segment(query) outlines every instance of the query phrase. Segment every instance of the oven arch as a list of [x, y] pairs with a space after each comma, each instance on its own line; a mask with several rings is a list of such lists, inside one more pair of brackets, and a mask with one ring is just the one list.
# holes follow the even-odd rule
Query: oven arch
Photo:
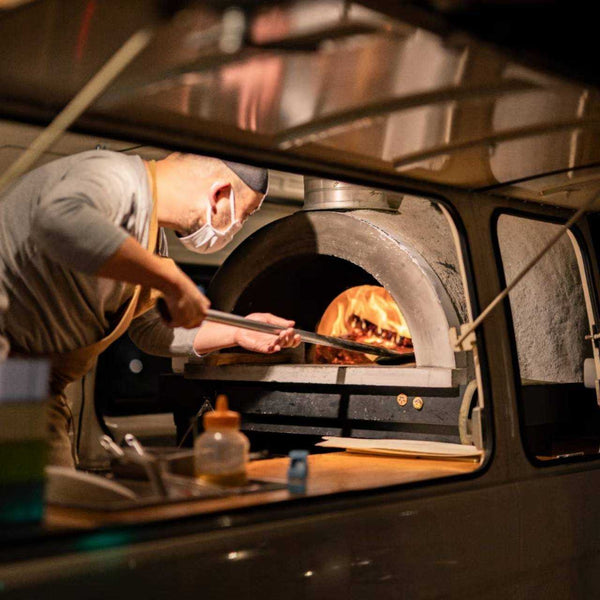
[[[417, 366], [457, 368], [457, 359], [449, 341], [449, 328], [464, 323], [465, 301], [450, 229], [444, 215], [429, 202], [423, 211], [423, 200], [418, 200], [417, 209], [402, 205], [406, 210], [396, 213], [361, 210], [344, 212], [322, 211], [301, 211], [260, 229], [234, 250], [213, 278], [208, 293], [215, 308], [234, 312], [271, 311], [297, 320], [300, 327], [316, 327], [315, 315], [323, 312], [329, 302], [343, 289], [365, 283], [379, 283], [390, 292], [404, 315], [412, 335]], [[283, 297], [291, 298], [296, 314], [282, 314], [276, 299], [284, 287]], [[317, 271], [310, 290], [311, 277], [305, 274], [313, 268]], [[314, 289], [320, 280], [325, 292]], [[303, 306], [312, 317], [307, 319], [302, 313]]]

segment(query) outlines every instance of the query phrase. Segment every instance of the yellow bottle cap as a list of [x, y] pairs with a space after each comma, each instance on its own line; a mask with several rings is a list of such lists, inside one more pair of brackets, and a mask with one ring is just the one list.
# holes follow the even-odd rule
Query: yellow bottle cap
[[205, 413], [203, 417], [203, 422], [205, 430], [233, 428], [239, 429], [240, 423], [240, 416], [238, 412], [228, 410], [228, 397], [222, 394], [217, 397], [215, 411]]

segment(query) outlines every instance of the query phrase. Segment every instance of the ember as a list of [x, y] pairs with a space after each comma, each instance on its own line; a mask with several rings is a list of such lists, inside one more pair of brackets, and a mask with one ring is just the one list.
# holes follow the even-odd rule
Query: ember
[[[317, 333], [351, 340], [383, 347], [399, 352], [413, 352], [412, 339], [403, 316], [390, 294], [383, 287], [366, 285], [351, 288], [336, 297], [326, 310], [317, 328]], [[327, 347], [317, 346], [314, 352], [313, 362], [333, 364], [369, 364], [375, 361], [376, 356]]]

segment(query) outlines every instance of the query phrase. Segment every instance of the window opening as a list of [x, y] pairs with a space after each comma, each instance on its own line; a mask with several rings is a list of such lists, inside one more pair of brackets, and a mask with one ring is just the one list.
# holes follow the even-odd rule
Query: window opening
[[576, 249], [580, 251], [573, 236], [561, 236], [535, 264], [517, 287], [510, 285], [524, 268], [562, 230], [560, 225], [518, 216], [504, 214], [498, 220], [497, 229], [498, 240], [505, 279], [511, 289], [508, 295], [514, 334], [520, 380], [520, 415], [524, 447], [530, 457], [543, 461], [580, 455], [597, 454], [600, 440], [600, 414], [594, 389], [587, 388], [584, 383], [584, 364], [593, 357], [592, 346], [589, 340], [591, 309], [586, 297], [585, 278]]

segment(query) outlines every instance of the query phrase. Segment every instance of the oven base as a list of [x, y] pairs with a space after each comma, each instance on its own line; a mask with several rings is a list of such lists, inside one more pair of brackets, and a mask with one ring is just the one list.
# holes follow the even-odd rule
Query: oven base
[[260, 438], [267, 448], [269, 435], [277, 439], [284, 434], [294, 441], [291, 447], [303, 447], [304, 443], [311, 445], [322, 436], [410, 439], [460, 443], [458, 420], [464, 389], [463, 385], [444, 388], [427, 387], [351, 385], [347, 383], [328, 384], [318, 383], [305, 379], [302, 383], [293, 382], [263, 381], [257, 382], [210, 379], [195, 380], [174, 376], [167, 376], [162, 395], [173, 405], [180, 436], [190, 429], [190, 422], [203, 407], [213, 406], [217, 394], [225, 393], [229, 398], [231, 408], [242, 414], [242, 429], [253, 438]]

